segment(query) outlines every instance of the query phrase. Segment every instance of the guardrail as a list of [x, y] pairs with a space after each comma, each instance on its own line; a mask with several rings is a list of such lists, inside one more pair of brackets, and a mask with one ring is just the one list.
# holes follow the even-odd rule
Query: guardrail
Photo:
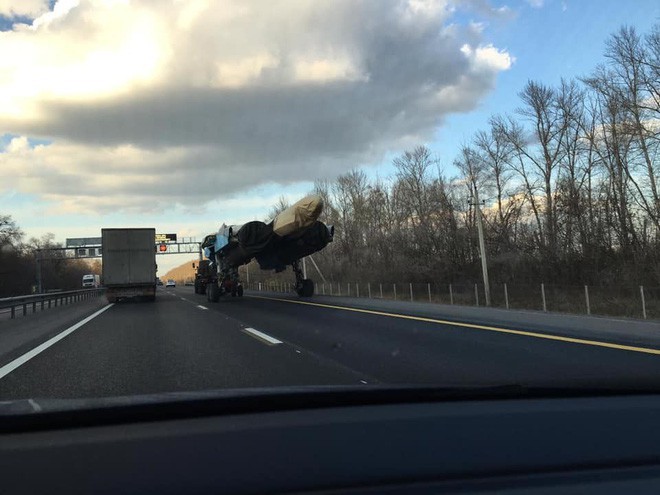
[[22, 311], [22, 315], [26, 316], [29, 308], [31, 308], [32, 312], [36, 312], [38, 307], [42, 310], [73, 303], [99, 296], [105, 291], [105, 288], [96, 288], [92, 289], [86, 289], [29, 295], [5, 298], [0, 299], [0, 310], [6, 313], [10, 313], [10, 319], [16, 318], [17, 310]]
[[[536, 284], [510, 284], [491, 284], [490, 291], [491, 307], [503, 309], [526, 310], [572, 314], [594, 315], [643, 319], [660, 319], [660, 286], [577, 286], [540, 283]], [[483, 284], [404, 283], [356, 282], [336, 282], [316, 283], [315, 290], [316, 295], [382, 299], [470, 306], [485, 306], [485, 296]], [[253, 282], [245, 286], [253, 290], [292, 293], [294, 288], [292, 282], [276, 279], [266, 282]]]

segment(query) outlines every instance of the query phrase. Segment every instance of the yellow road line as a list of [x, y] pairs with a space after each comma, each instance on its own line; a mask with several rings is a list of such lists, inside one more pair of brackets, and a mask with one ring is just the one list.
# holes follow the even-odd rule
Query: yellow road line
[[660, 355], [660, 349], [645, 348], [591, 340], [581, 339], [549, 334], [495, 327], [483, 325], [430, 318], [424, 317], [356, 308], [295, 300], [261, 296], [254, 296], [252, 295], [247, 297], [304, 305], [368, 314], [396, 318], [446, 325], [517, 335], [564, 342], [608, 348], [655, 355]]

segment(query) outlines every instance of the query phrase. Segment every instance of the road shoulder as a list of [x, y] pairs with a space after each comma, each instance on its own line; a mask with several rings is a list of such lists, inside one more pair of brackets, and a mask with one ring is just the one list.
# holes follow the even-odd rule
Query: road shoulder
[[0, 321], [0, 366], [4, 365], [26, 352], [56, 335], [108, 304], [104, 296], [42, 311], [22, 317]]

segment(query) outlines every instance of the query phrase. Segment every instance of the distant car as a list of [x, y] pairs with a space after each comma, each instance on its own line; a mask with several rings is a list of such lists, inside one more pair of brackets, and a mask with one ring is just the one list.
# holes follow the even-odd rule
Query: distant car
[[168, 279], [166, 284], [166, 288], [172, 287], [176, 287], [176, 284], [174, 280], [170, 279]]
[[164, 285], [163, 281], [159, 278], [157, 280], [157, 284], [158, 286], [162, 286]]
[[194, 284], [194, 282], [189, 280], [187, 282], [186, 280], [184, 286], [193, 286]]

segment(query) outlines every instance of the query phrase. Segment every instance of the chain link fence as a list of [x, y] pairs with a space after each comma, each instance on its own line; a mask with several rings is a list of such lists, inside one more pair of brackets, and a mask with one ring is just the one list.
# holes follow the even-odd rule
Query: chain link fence
[[[518, 310], [535, 310], [560, 313], [625, 317], [644, 319], [660, 319], [660, 287], [634, 286], [583, 286], [548, 284], [494, 284], [490, 289], [490, 307]], [[315, 289], [316, 295], [382, 299], [470, 306], [486, 306], [486, 296], [483, 284], [403, 283], [331, 281], [317, 283]], [[294, 288], [291, 282], [275, 281], [249, 283], [249, 288], [256, 291], [271, 291], [285, 293], [293, 292]]]

